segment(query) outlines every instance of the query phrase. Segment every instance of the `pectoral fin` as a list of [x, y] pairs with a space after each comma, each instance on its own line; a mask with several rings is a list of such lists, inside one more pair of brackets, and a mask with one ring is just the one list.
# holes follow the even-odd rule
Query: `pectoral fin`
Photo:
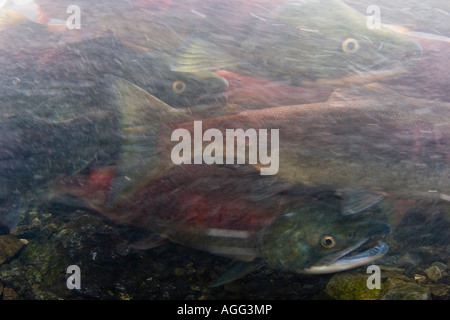
[[156, 234], [152, 234], [147, 237], [143, 239], [133, 242], [131, 245], [132, 248], [138, 250], [145, 250], [155, 248], [170, 242], [167, 238], [162, 237]]
[[211, 288], [220, 286], [233, 281], [237, 279], [241, 278], [257, 270], [266, 265], [266, 262], [258, 260], [256, 260], [249, 262], [234, 262], [225, 273], [221, 276], [209, 286]]
[[371, 207], [379, 202], [384, 199], [384, 195], [369, 192], [361, 190], [349, 189], [350, 188], [337, 191], [342, 198], [342, 209], [341, 211], [343, 215], [351, 215], [356, 214], [365, 210]]

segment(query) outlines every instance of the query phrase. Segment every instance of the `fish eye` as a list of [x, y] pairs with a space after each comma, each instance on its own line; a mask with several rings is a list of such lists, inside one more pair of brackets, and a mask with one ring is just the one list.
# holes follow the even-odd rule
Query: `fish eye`
[[329, 235], [326, 235], [322, 237], [321, 241], [321, 245], [326, 248], [330, 248], [334, 247], [336, 242], [334, 237], [333, 237]]
[[359, 49], [359, 41], [353, 38], [346, 38], [342, 43], [342, 50], [346, 53], [354, 53], [358, 51]]
[[179, 94], [185, 91], [186, 87], [186, 83], [180, 80], [176, 80], [178, 81], [173, 82], [173, 84], [172, 88], [175, 93]]

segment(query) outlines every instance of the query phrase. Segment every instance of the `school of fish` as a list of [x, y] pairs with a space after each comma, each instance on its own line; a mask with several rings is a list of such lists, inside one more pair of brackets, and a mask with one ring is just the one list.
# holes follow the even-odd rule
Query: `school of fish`
[[[64, 25], [70, 1], [29, 0], [25, 1], [0, 1], [0, 94], [3, 98], [0, 107], [0, 224], [4, 233], [16, 226], [19, 216], [32, 195], [43, 201], [69, 201], [95, 210], [118, 223], [146, 229], [151, 237], [146, 249], [169, 241], [233, 259], [236, 263], [211, 286], [221, 286], [264, 266], [292, 272], [318, 274], [342, 271], [368, 264], [384, 256], [390, 248], [382, 239], [392, 231], [390, 225], [364, 215], [384, 199], [413, 200], [421, 204], [450, 201], [450, 103], [448, 96], [449, 79], [439, 66], [448, 60], [448, 38], [412, 32], [399, 32], [392, 27], [368, 28], [367, 17], [339, 0], [262, 0], [242, 1], [190, 0], [172, 1], [154, 0], [124, 1], [114, 6], [100, 0], [96, 6], [79, 0], [84, 28], [71, 30]], [[242, 130], [242, 159], [227, 146], [229, 130]], [[262, 140], [266, 142], [268, 163], [262, 160]], [[173, 160], [174, 151], [182, 149], [181, 164]], [[183, 132], [186, 136], [173, 139], [174, 132]], [[252, 141], [252, 131], [260, 135]], [[191, 138], [202, 140], [191, 145]]]

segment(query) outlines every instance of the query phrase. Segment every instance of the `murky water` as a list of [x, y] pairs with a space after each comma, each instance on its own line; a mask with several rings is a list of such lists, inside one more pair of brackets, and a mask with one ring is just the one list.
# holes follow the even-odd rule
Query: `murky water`
[[8, 1], [0, 1], [0, 296], [4, 299], [179, 299], [198, 300], [221, 299], [428, 299], [447, 300], [450, 295], [450, 228], [450, 97], [449, 93], [450, 5], [444, 1], [373, 1], [195, 0], [77, 1]]

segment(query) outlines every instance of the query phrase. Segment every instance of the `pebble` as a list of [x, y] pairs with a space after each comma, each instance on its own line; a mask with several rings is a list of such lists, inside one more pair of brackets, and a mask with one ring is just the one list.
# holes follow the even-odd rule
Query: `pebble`
[[120, 300], [132, 300], [132, 297], [126, 293], [121, 292], [120, 295]]
[[36, 211], [30, 211], [28, 214], [28, 215], [30, 218], [31, 219], [35, 218], [39, 216], [39, 213]]
[[442, 274], [438, 266], [432, 265], [432, 266], [424, 270], [424, 271], [429, 279], [435, 282], [442, 278]]
[[53, 215], [50, 213], [45, 213], [41, 215], [46, 219], [48, 219], [52, 218]]
[[33, 219], [31, 223], [31, 226], [34, 227], [40, 227], [42, 224], [39, 218], [37, 218], [37, 217]]
[[435, 262], [431, 264], [431, 266], [435, 266], [439, 268], [439, 269], [442, 273], [447, 271], [447, 265], [441, 262]]
[[50, 236], [57, 232], [58, 230], [58, 226], [54, 223], [50, 223], [46, 225], [41, 229], [42, 234], [46, 236]]
[[449, 286], [445, 284], [436, 284], [438, 285], [431, 286], [430, 289], [431, 294], [435, 295], [440, 297], [445, 296], [448, 294], [450, 286]]
[[183, 268], [177, 267], [174, 270], [174, 274], [177, 276], [183, 276], [185, 273]]
[[22, 241], [15, 237], [10, 235], [4, 235], [0, 236], [0, 264], [2, 264], [6, 261], [13, 257], [24, 245]]
[[193, 291], [201, 291], [201, 287], [197, 285], [191, 285], [190, 289]]
[[423, 284], [425, 283], [427, 278], [426, 277], [426, 276], [418, 274], [414, 274], [414, 278], [417, 283], [419, 284]]
[[429, 300], [429, 290], [425, 287], [412, 282], [407, 281], [403, 281], [402, 279], [391, 278], [386, 281], [384, 285], [385, 289], [382, 295], [381, 300]]
[[329, 281], [326, 287], [326, 293], [334, 299], [339, 300], [376, 300], [380, 294], [380, 289], [374, 289], [370, 290], [367, 286], [367, 274], [349, 273], [339, 273], [334, 275]]
[[3, 292], [3, 300], [17, 300], [19, 297], [16, 291], [11, 288], [8, 287], [4, 287]]
[[121, 256], [124, 257], [128, 255], [130, 251], [131, 248], [129, 243], [127, 242], [122, 242], [116, 245], [116, 253]]

